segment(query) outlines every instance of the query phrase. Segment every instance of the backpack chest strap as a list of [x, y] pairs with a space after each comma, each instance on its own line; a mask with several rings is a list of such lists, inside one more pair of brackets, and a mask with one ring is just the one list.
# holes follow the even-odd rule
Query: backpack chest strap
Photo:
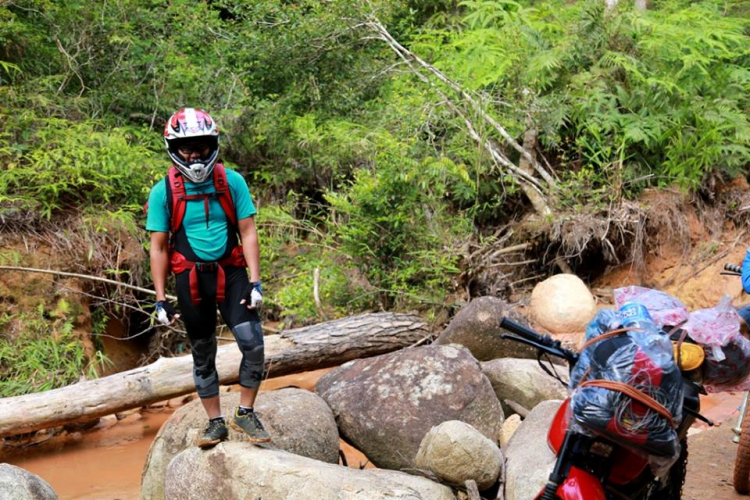
[[180, 274], [189, 270], [189, 281], [191, 301], [193, 305], [199, 304], [201, 300], [200, 291], [198, 281], [198, 272], [212, 272], [215, 270], [217, 274], [216, 293], [216, 302], [223, 302], [225, 298], [226, 277], [224, 269], [225, 266], [246, 267], [244, 256], [241, 245], [237, 245], [232, 251], [229, 256], [219, 261], [209, 262], [194, 262], [189, 260], [177, 251], [173, 251], [170, 257], [170, 270], [176, 274]]

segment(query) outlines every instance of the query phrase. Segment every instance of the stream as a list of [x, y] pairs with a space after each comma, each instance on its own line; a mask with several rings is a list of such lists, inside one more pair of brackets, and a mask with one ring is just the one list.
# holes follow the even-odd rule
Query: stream
[[82, 432], [74, 432], [54, 437], [38, 445], [20, 448], [5, 445], [0, 452], [0, 460], [22, 468], [45, 479], [57, 493], [60, 500], [94, 499], [99, 500], [129, 500], [138, 498], [141, 474], [150, 445], [162, 424], [173, 412], [174, 408], [164, 407], [160, 409], [146, 409], [139, 413], [134, 413], [119, 421], [106, 417], [93, 429]]
[[[88, 430], [60, 433], [34, 445], [19, 446], [9, 439], [0, 449], [0, 461], [20, 467], [45, 479], [59, 496], [59, 500], [133, 500], [138, 498], [142, 471], [150, 447], [160, 427], [183, 402], [184, 397], [130, 413], [120, 420], [113, 416], [104, 417], [96, 426]], [[264, 380], [260, 390], [273, 390], [291, 386], [312, 390], [319, 378], [333, 368], [319, 370]], [[356, 467], [367, 460], [359, 451], [342, 442], [341, 446], [351, 467]]]

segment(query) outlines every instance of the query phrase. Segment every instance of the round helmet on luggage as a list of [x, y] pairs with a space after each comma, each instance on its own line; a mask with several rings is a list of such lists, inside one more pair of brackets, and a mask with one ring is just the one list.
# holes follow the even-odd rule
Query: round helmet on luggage
[[706, 358], [703, 365], [703, 383], [718, 387], [730, 387], [738, 385], [746, 379], [750, 373], [750, 342], [742, 336], [737, 336], [728, 341], [728, 343], [720, 348], [726, 358], [719, 360], [714, 356], [712, 349], [705, 349], [706, 354]]

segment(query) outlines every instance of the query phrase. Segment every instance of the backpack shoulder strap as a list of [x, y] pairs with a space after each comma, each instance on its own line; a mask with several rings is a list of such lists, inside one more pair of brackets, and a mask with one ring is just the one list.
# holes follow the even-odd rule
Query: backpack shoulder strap
[[231, 226], [237, 226], [237, 219], [235, 206], [231, 194], [227, 180], [225, 168], [222, 164], [216, 164], [213, 173], [214, 186], [220, 203], [226, 215], [227, 219]]
[[172, 233], [176, 233], [181, 225], [185, 215], [186, 207], [186, 192], [183, 179], [176, 167], [172, 166], [169, 171], [167, 179], [167, 202], [170, 209], [170, 228]]

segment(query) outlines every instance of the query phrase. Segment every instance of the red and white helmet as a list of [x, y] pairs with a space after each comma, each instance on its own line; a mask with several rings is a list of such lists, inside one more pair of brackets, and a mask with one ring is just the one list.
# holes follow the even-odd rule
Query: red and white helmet
[[[200, 109], [187, 107], [180, 109], [172, 115], [165, 125], [164, 135], [167, 151], [176, 168], [191, 182], [198, 183], [205, 181], [210, 177], [218, 158], [219, 148], [219, 132], [215, 122], [208, 113]], [[210, 149], [208, 155], [196, 162], [187, 161], [179, 154], [178, 149], [186, 144], [204, 140]]]

